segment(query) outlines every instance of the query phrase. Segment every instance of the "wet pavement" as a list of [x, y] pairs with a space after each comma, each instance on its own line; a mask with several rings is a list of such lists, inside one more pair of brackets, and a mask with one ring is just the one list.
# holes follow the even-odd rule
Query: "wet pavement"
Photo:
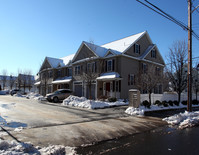
[[108, 141], [99, 143], [95, 145], [85, 147], [81, 147], [77, 149], [77, 153], [82, 155], [91, 154], [96, 155], [100, 154], [113, 155], [121, 154], [130, 155], [145, 155], [143, 154], [152, 155], [179, 155], [177, 154], [186, 155], [198, 155], [199, 153], [199, 127], [190, 128], [182, 130], [174, 129], [176, 128], [172, 128], [165, 126], [167, 127], [160, 128], [142, 133], [124, 137], [122, 138]]

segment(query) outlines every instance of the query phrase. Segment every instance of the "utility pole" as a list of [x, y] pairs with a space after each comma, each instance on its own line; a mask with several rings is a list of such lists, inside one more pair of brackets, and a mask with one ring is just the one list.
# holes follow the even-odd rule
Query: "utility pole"
[[187, 78], [188, 76], [187, 81], [188, 79], [187, 86], [188, 89], [187, 94], [187, 111], [191, 112], [192, 110], [192, 0], [188, 0], [188, 67]]

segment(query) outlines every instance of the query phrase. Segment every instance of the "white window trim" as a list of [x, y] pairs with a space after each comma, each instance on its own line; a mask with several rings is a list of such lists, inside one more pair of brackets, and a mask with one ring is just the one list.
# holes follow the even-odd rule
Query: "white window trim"
[[135, 44], [135, 53], [139, 54], [140, 52], [140, 45], [139, 44]]
[[[107, 72], [111, 72], [113, 67], [113, 60], [111, 59], [112, 60], [107, 60]], [[109, 71], [109, 64], [108, 66], [109, 62], [111, 62], [111, 66]]]

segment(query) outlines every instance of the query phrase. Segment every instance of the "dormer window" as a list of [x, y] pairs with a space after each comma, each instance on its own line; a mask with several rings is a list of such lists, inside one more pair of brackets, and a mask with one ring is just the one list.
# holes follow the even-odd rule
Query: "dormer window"
[[140, 45], [139, 44], [135, 44], [135, 53], [140, 54]]
[[152, 58], [156, 58], [156, 51], [157, 50], [153, 49], [151, 51], [151, 56]]

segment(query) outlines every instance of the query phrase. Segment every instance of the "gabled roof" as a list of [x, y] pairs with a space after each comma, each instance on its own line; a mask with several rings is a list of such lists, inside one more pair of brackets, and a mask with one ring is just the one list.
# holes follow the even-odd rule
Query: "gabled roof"
[[111, 49], [121, 53], [125, 52], [128, 48], [138, 40], [146, 33], [148, 32], [145, 31], [125, 38], [118, 40], [105, 44], [100, 47], [103, 47], [109, 49]]
[[84, 41], [84, 43], [91, 51], [92, 49], [92, 53], [93, 52], [99, 57], [104, 57], [105, 53], [106, 55], [107, 49], [97, 45], [90, 43]]
[[46, 57], [42, 65], [42, 67], [45, 62], [45, 61], [49, 61], [48, 62], [52, 68], [63, 67], [67, 65], [69, 65], [70, 62], [73, 58], [75, 54], [74, 54], [67, 56], [59, 59], [59, 58]]
[[52, 68], [54, 68], [58, 67], [58, 65], [64, 66], [63, 60], [61, 59], [49, 57], [46, 57], [46, 59], [49, 63]]
[[76, 54], [72, 54], [70, 55], [59, 59], [62, 59], [64, 64], [67, 65], [69, 65], [75, 55]]
[[144, 59], [150, 52], [150, 51], [157, 45], [153, 44], [152, 45], [151, 44], [139, 58], [141, 59]]

